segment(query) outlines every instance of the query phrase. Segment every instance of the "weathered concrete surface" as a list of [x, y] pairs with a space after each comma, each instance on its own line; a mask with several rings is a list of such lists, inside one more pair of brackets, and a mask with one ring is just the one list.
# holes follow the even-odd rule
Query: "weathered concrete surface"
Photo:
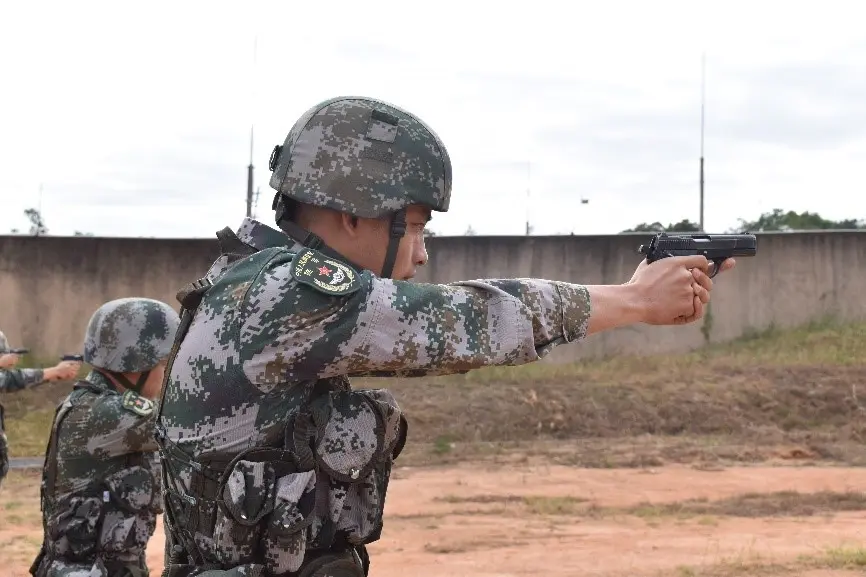
[[[44, 357], [79, 350], [86, 323], [93, 311], [106, 300], [126, 296], [156, 297], [177, 306], [174, 293], [186, 283], [201, 276], [218, 253], [217, 239], [129, 239], [121, 238], [0, 236], [0, 325], [14, 345], [27, 346]], [[830, 315], [853, 319], [866, 319], [866, 301], [861, 297], [866, 285], [866, 231], [824, 231], [811, 233], [760, 234], [758, 258], [740, 260], [735, 272], [717, 278], [711, 327], [707, 327], [710, 341], [722, 341], [771, 326], [792, 326]], [[416, 280], [423, 282], [447, 282], [466, 278], [515, 277], [538, 277], [593, 284], [626, 282], [640, 259], [635, 250], [649, 235], [640, 235], [523, 237], [434, 237], [427, 243], [431, 261]], [[606, 355], [632, 351], [644, 354], [689, 350], [706, 342], [700, 325], [673, 328], [639, 327], [617, 330], [590, 338], [583, 346], [561, 347], [550, 356], [552, 361], [566, 361], [588, 356]]]

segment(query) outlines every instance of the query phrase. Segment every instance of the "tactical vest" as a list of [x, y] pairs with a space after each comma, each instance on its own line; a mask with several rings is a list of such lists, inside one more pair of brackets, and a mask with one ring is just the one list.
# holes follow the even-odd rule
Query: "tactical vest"
[[[57, 474], [57, 433], [64, 419], [72, 409], [85, 403], [87, 394], [101, 394], [104, 389], [86, 381], [78, 381], [65, 401], [58, 405], [47, 447], [40, 494], [43, 517], [43, 543], [39, 554], [29, 571], [35, 577], [45, 577], [52, 574], [52, 565], [56, 563], [96, 572], [86, 573], [95, 577], [133, 576], [146, 576], [144, 557], [148, 539], [155, 522], [154, 499], [159, 497], [155, 478], [141, 453], [128, 454], [123, 470], [104, 478], [93, 478], [88, 487], [56, 500], [54, 493]], [[139, 555], [140, 567], [133, 566], [116, 558], [122, 552], [127, 559], [131, 555]]]
[[[346, 378], [320, 379], [296, 413], [288, 416], [281, 446], [254, 447], [233, 455], [210, 455], [196, 460], [171, 442], [159, 417], [174, 360], [200, 303], [213, 283], [206, 277], [189, 284], [176, 295], [181, 305], [181, 322], [168, 360], [161, 400], [157, 409], [156, 439], [162, 459], [164, 518], [166, 529], [166, 567], [162, 577], [201, 575], [226, 577], [363, 576], [370, 570], [365, 545], [380, 539], [385, 499], [393, 463], [405, 445], [408, 424], [392, 394], [384, 389], [353, 391]], [[259, 251], [242, 242], [228, 226], [217, 233], [223, 254], [231, 265]], [[174, 465], [179, 461], [194, 471], [182, 494], [171, 480], [181, 482]]]
[[8, 441], [7, 437], [5, 433], [4, 408], [2, 404], [0, 404], [0, 484], [2, 484], [3, 479], [7, 476], [9, 468]]

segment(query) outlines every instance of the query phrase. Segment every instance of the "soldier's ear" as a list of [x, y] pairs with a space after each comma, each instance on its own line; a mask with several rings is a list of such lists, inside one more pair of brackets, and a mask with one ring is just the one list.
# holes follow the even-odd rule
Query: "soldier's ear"
[[344, 230], [349, 236], [354, 238], [358, 235], [359, 231], [359, 221], [358, 217], [353, 216], [346, 213], [340, 213], [340, 221], [341, 225]]

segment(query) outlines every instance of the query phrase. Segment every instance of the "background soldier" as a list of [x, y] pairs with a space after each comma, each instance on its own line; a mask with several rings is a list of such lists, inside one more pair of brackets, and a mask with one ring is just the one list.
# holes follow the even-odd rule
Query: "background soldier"
[[490, 365], [516, 365], [539, 360], [557, 345], [581, 341], [589, 334], [636, 323], [681, 324], [700, 319], [712, 285], [705, 258], [671, 258], [639, 266], [629, 283], [611, 286], [589, 286], [535, 279], [475, 280], [444, 285], [406, 283], [427, 260], [423, 233], [432, 211], [448, 211], [451, 189], [451, 163], [442, 141], [414, 115], [371, 98], [336, 98], [309, 109], [270, 158], [276, 220], [283, 233], [248, 218], [235, 234], [227, 228], [218, 233], [223, 251], [206, 276], [178, 293], [184, 309], [176, 355], [170, 360], [156, 432], [163, 460], [166, 519], [171, 554], [165, 575], [240, 576], [244, 575], [359, 576], [369, 571], [364, 545], [379, 538], [390, 469], [405, 441], [406, 421], [388, 391], [351, 391], [349, 375], [415, 375], [455, 373]]
[[43, 469], [41, 500], [44, 534], [42, 549], [30, 572], [37, 577], [87, 576], [92, 577], [144, 577], [148, 575], [145, 558], [146, 545], [155, 530], [156, 517], [161, 511], [157, 453], [153, 439], [154, 407], [152, 400], [160, 393], [166, 361], [180, 318], [168, 304], [145, 298], [123, 298], [103, 304], [91, 317], [85, 335], [84, 360], [93, 368], [59, 406], [55, 415]]
[[[20, 391], [30, 386], [49, 381], [72, 380], [80, 369], [81, 363], [74, 361], [63, 361], [53, 367], [42, 369], [17, 369], [15, 368], [21, 357], [16, 353], [12, 353], [7, 339], [4, 333], [0, 332], [0, 393]], [[8, 441], [4, 424], [4, 407], [0, 402], [0, 484], [7, 474], [9, 466]]]

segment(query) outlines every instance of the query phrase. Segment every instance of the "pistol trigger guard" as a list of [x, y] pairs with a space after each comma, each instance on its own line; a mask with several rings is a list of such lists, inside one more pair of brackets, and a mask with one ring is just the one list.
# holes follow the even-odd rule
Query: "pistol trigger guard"
[[725, 258], [712, 259], [713, 267], [712, 274], [709, 275], [709, 278], [712, 279], [718, 274], [724, 261], [728, 259]]

